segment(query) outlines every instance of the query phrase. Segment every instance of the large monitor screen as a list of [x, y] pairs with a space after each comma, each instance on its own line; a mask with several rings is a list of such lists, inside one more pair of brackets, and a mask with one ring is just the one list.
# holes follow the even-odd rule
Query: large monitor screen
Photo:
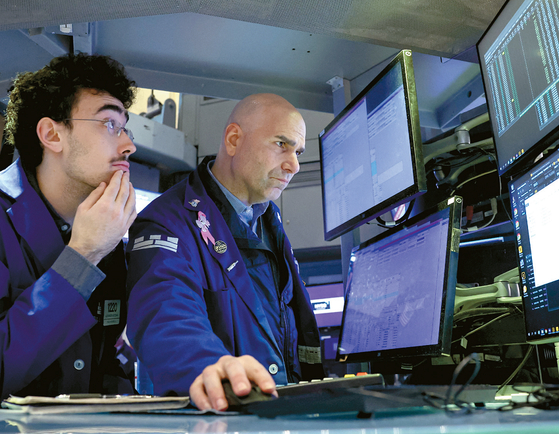
[[558, 138], [559, 112], [559, 5], [555, 2], [547, 0], [510, 0], [504, 6], [477, 45], [488, 108], [493, 130], [498, 163], [498, 170], [500, 175], [507, 173], [514, 175], [520, 169], [531, 163], [538, 154]]
[[509, 184], [509, 189], [517, 246], [517, 254], [521, 280], [527, 342], [539, 343], [559, 341], [559, 267], [557, 263], [557, 247], [559, 243], [559, 227], [556, 222], [559, 211], [559, 151], [555, 151], [526, 173], [513, 179]]
[[461, 197], [452, 197], [433, 210], [425, 211], [402, 225], [353, 249], [350, 260], [344, 312], [337, 357], [339, 361], [369, 361], [398, 358], [449, 354], [451, 341], [460, 231]]
[[422, 152], [422, 147], [411, 51], [402, 51], [319, 135], [325, 240], [330, 240], [403, 203], [426, 191], [426, 183]]

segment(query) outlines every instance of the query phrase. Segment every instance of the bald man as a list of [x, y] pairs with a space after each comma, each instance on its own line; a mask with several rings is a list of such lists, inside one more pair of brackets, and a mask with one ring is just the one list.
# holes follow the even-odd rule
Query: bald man
[[141, 361], [147, 368], [157, 395], [190, 395], [198, 408], [225, 410], [227, 406], [221, 380], [229, 379], [236, 394], [242, 396], [249, 393], [252, 381], [267, 393], [275, 393], [275, 386], [323, 376], [318, 330], [307, 293], [298, 273], [298, 266], [283, 228], [279, 210], [272, 200], [277, 199], [299, 169], [298, 157], [304, 152], [306, 127], [301, 114], [285, 99], [273, 94], [256, 94], [239, 102], [228, 119], [217, 156], [206, 158], [189, 178], [170, 189], [142, 212], [132, 227], [129, 246], [129, 312], [128, 335]]

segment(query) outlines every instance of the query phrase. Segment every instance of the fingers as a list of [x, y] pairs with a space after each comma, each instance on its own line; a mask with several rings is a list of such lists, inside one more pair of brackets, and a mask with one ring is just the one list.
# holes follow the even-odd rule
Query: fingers
[[200, 376], [198, 376], [191, 386], [189, 393], [192, 400], [197, 407], [202, 410], [206, 410], [212, 408], [222, 411], [227, 409], [228, 405], [222, 385], [222, 379], [229, 379], [234, 393], [238, 396], [246, 396], [250, 391], [252, 386], [251, 382], [259, 386], [262, 391], [266, 393], [275, 393], [275, 383], [273, 379], [266, 369], [255, 359], [251, 356], [231, 357], [233, 356], [223, 356], [216, 364], [206, 367]]
[[115, 171], [107, 185], [104, 181], [80, 204], [72, 225], [72, 237], [68, 245], [95, 265], [118, 244], [136, 217], [135, 194], [133, 187], [129, 180], [129, 172]]
[[205, 387], [203, 381], [202, 374], [195, 379], [195, 380], [190, 387], [189, 391], [189, 395], [192, 402], [198, 409], [203, 410], [208, 410], [212, 408], [212, 404], [206, 394]]
[[[113, 174], [107, 186], [105, 193], [105, 197], [110, 200], [115, 201], [122, 190], [121, 185], [124, 183], [128, 183], [129, 179], [129, 173], [121, 170], [116, 170]], [[128, 189], [125, 190], [128, 191]]]
[[124, 215], [127, 219], [126, 226], [128, 230], [134, 221], [137, 215], [136, 206], [136, 202], [135, 191], [131, 182], [130, 184], [129, 182], [128, 189], [129, 190], [126, 203], [124, 207]]
[[[117, 204], [121, 204], [124, 208], [127, 203], [130, 198], [132, 192], [133, 194], [133, 189], [130, 188], [130, 176], [129, 172], [124, 172], [121, 177], [118, 190], [117, 195], [115, 200]], [[136, 195], [132, 194], [133, 200], [135, 203], [135, 196]]]

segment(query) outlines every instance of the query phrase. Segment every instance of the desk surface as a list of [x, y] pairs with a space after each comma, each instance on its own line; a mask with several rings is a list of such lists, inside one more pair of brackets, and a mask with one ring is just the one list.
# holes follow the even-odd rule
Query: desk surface
[[0, 433], [18, 433], [22, 432], [45, 433], [219, 433], [225, 433], [294, 434], [303, 432], [307, 434], [330, 434], [334, 433], [353, 434], [415, 434], [448, 433], [452, 434], [465, 433], [535, 433], [542, 434], [559, 433], [559, 411], [547, 411], [529, 408], [505, 412], [484, 409], [470, 415], [450, 416], [439, 410], [423, 409], [409, 409], [405, 411], [389, 411], [376, 413], [371, 419], [358, 419], [355, 413], [343, 413], [320, 416], [294, 416], [266, 419], [251, 415], [204, 415], [200, 416], [186, 415], [124, 414], [89, 414], [27, 415], [6, 410], [0, 410]]

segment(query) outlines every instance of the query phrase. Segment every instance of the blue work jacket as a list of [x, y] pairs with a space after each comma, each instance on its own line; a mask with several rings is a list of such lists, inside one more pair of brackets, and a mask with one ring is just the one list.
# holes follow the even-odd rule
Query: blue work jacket
[[[95, 392], [102, 393], [133, 392], [131, 382], [126, 380], [117, 360], [114, 346], [125, 325], [125, 274], [124, 251], [121, 244], [104, 271], [106, 278], [97, 287], [87, 302], [71, 284], [51, 267], [65, 247], [60, 231], [45, 204], [28, 182], [19, 160], [0, 173], [0, 359], [1, 399], [11, 395], [39, 395], [54, 396], [58, 394]], [[117, 324], [103, 325], [107, 300], [119, 304], [121, 310]]]
[[[131, 228], [128, 249], [129, 277], [129, 315], [127, 333], [136, 352], [150, 374], [156, 394], [188, 394], [190, 385], [206, 366], [215, 363], [223, 355], [252, 355], [271, 373], [277, 384], [288, 384], [288, 368], [294, 364], [292, 360], [284, 360], [285, 352], [278, 347], [261, 301], [253, 287], [250, 277], [231, 232], [218, 208], [209, 196], [200, 178], [201, 165], [191, 175], [154, 201], [141, 213]], [[287, 317], [289, 323], [281, 326], [296, 330], [297, 341], [293, 344], [297, 349], [303, 379], [323, 378], [323, 371], [321, 361], [319, 335], [307, 292], [298, 274], [298, 268], [289, 242], [282, 227], [279, 210], [272, 202], [263, 217], [278, 239], [284, 239], [282, 251], [293, 278], [292, 290], [283, 290], [279, 306], [292, 312]], [[209, 222], [208, 233], [203, 233], [204, 221]]]

